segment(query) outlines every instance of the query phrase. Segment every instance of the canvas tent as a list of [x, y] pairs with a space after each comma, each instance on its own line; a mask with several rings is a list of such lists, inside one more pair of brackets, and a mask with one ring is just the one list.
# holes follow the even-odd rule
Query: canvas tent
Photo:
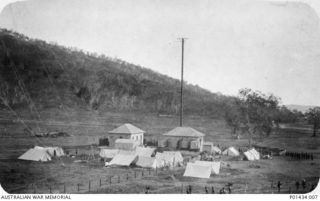
[[230, 147], [228, 148], [222, 152], [223, 155], [234, 156], [239, 156], [239, 152], [233, 147]]
[[43, 147], [35, 146], [34, 149], [45, 150], [49, 153], [51, 157], [60, 157], [65, 155], [63, 149], [60, 147]]
[[211, 167], [208, 165], [200, 165], [193, 163], [187, 163], [186, 169], [183, 176], [188, 177], [205, 178], [210, 178], [211, 172]]
[[158, 152], [157, 152], [156, 156], [155, 156], [157, 164], [157, 167], [162, 167], [166, 166], [171, 167], [182, 166], [183, 164], [183, 158], [180, 152], [170, 151], [166, 151], [162, 153]]
[[116, 149], [125, 150], [135, 150], [136, 148], [139, 144], [137, 141], [129, 139], [117, 139], [115, 142], [115, 147]]
[[217, 154], [221, 154], [222, 150], [221, 152], [221, 149], [216, 146], [213, 146], [212, 149], [213, 149], [213, 153]]
[[163, 154], [168, 155], [174, 156], [173, 157], [173, 166], [182, 166], [183, 164], [183, 158], [181, 154], [181, 152], [175, 151], [164, 151]]
[[134, 163], [135, 163], [137, 159], [137, 155], [125, 154], [118, 154], [110, 161], [109, 165], [112, 166], [112, 165], [119, 166], [129, 166]]
[[50, 155], [47, 151], [46, 149], [36, 149], [32, 148], [34, 149], [30, 149], [19, 157], [18, 159], [24, 160], [39, 161], [49, 161], [51, 160], [51, 156]]
[[119, 150], [118, 154], [119, 152], [119, 154], [130, 155], [136, 155], [136, 151], [124, 150]]
[[137, 147], [136, 150], [136, 154], [139, 156], [151, 157], [154, 152], [155, 152], [156, 148], [144, 147]]
[[245, 152], [244, 153], [245, 159], [251, 161], [256, 160], [260, 160], [260, 156], [259, 152], [257, 152], [254, 148], [249, 150]]
[[260, 160], [260, 154], [257, 150], [256, 152], [256, 149], [253, 148], [250, 150], [251, 152], [254, 156], [256, 160]]
[[220, 170], [220, 162], [210, 161], [195, 161], [195, 164], [200, 165], [206, 166], [210, 166], [211, 168], [211, 173], [215, 174], [219, 174]]
[[166, 154], [158, 152], [157, 152], [155, 157], [156, 159], [157, 167], [161, 168], [159, 167], [171, 166], [169, 167], [173, 166], [173, 163], [174, 157], [175, 156]]
[[147, 168], [151, 168], [156, 169], [157, 167], [157, 165], [156, 158], [152, 157], [138, 156], [138, 159], [136, 163], [137, 166]]
[[99, 155], [101, 156], [99, 157], [106, 158], [112, 158], [110, 159], [115, 158], [113, 157], [119, 153], [119, 150], [117, 149], [101, 149]]

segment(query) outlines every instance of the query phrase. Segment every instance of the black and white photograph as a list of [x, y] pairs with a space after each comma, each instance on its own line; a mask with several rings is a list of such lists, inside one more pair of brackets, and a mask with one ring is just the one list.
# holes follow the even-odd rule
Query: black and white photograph
[[[319, 200], [320, 149], [320, 0], [0, 0], [0, 185], [6, 195], [52, 196], [44, 199], [67, 199], [74, 194], [98, 194], [103, 201], [113, 194], [185, 194], [213, 194], [211, 200], [221, 194], [226, 198], [239, 194], [258, 195], [274, 194], [295, 200]], [[21, 200], [30, 198], [14, 197]]]

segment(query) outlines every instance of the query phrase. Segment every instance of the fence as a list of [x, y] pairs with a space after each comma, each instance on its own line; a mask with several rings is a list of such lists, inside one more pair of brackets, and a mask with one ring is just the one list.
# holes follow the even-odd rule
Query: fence
[[[243, 187], [230, 186], [230, 192], [227, 185], [211, 184], [199, 186], [200, 185], [192, 185], [183, 183], [178, 186], [174, 186], [163, 189], [150, 191], [146, 191], [146, 193], [161, 193], [165, 194], [168, 193], [167, 190], [173, 190], [175, 194], [231, 194], [293, 194], [297, 193], [301, 194], [310, 192], [314, 189], [316, 185], [311, 183], [307, 186], [305, 188], [301, 188], [301, 187], [297, 190], [293, 182], [285, 182], [285, 185], [281, 186], [280, 190], [276, 187], [271, 187], [267, 188], [263, 187], [258, 187], [253, 184], [247, 184]], [[224, 187], [224, 191], [222, 190]]]
[[107, 176], [89, 180], [85, 183], [80, 183], [71, 185], [63, 184], [56, 184], [45, 186], [41, 186], [34, 183], [29, 185], [25, 187], [14, 189], [9, 193], [15, 193], [15, 191], [18, 193], [24, 192], [23, 193], [45, 194], [58, 193], [70, 194], [79, 193], [86, 193], [95, 192], [106, 187], [125, 182], [141, 179], [148, 177], [157, 175], [161, 170], [157, 169], [143, 169], [133, 172], [120, 175]]
[[[305, 188], [299, 187], [301, 188], [297, 189], [294, 181], [281, 181], [282, 184], [280, 190], [276, 187], [277, 183], [270, 183], [269, 187], [257, 187], [257, 185], [251, 184], [241, 185], [235, 184], [230, 188], [231, 192], [230, 192], [226, 185], [217, 184], [197, 185], [193, 185], [186, 182], [177, 182], [165, 188], [161, 188], [153, 190], [149, 190], [147, 186], [141, 193], [160, 193], [167, 194], [165, 193], [185, 194], [190, 186], [192, 190], [188, 193], [215, 194], [226, 194], [230, 193], [235, 194], [258, 193], [273, 194], [280, 193], [284, 194], [297, 193], [306, 193], [312, 191], [315, 187], [317, 183], [308, 182]], [[110, 188], [114, 185], [120, 184], [127, 182], [139, 180], [152, 176], [157, 176], [165, 172], [167, 170], [155, 169], [141, 169], [141, 170], [119, 175], [107, 176], [89, 180], [85, 183], [81, 183], [70, 185], [64, 184], [60, 184], [50, 185], [45, 187], [39, 188], [34, 184], [29, 185], [23, 188], [16, 189], [19, 193], [24, 192], [24, 193], [45, 194], [69, 194], [90, 193], [94, 193], [100, 190]], [[226, 189], [222, 192], [222, 188]]]

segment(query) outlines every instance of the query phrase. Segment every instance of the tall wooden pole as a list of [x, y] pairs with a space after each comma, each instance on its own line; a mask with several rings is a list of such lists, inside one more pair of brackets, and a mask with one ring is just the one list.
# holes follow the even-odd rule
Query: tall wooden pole
[[183, 81], [184, 65], [184, 44], [185, 38], [181, 38], [182, 46], [182, 50], [181, 65], [181, 87], [180, 102], [180, 127], [182, 127], [183, 123]]

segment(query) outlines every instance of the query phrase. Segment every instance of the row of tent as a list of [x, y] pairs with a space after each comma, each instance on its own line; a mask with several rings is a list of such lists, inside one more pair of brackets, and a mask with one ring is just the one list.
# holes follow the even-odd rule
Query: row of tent
[[146, 147], [136, 147], [136, 149], [135, 150], [131, 150], [115, 149], [100, 149], [100, 154], [99, 152], [100, 157], [108, 159], [112, 159], [113, 158], [118, 154], [135, 154], [139, 156], [143, 156], [150, 157], [153, 155], [154, 155], [156, 148]]
[[[183, 176], [189, 177], [204, 178], [209, 178], [211, 174], [219, 174], [220, 170], [221, 163], [220, 162], [212, 161], [196, 161], [193, 163], [191, 162], [187, 163], [187, 165]], [[245, 154], [244, 155], [244, 159], [250, 161], [259, 160], [260, 158], [260, 153], [253, 148], [243, 153]], [[239, 156], [240, 154], [234, 147], [230, 147], [223, 152], [222, 153], [223, 155], [234, 156]]]
[[140, 167], [147, 168], [153, 168], [170, 167], [183, 166], [183, 158], [180, 152], [168, 151], [164, 151], [163, 153], [157, 152], [155, 155], [155, 148], [145, 147], [137, 147], [135, 151], [129, 151], [114, 149], [101, 149], [100, 156], [104, 158], [111, 159], [111, 161], [104, 164], [107, 166], [129, 166], [134, 164]]
[[20, 156], [18, 159], [24, 160], [39, 161], [44, 161], [42, 162], [51, 161], [52, 159], [52, 157], [60, 157], [64, 155], [65, 155], [63, 149], [60, 147], [43, 147], [35, 146], [35, 147], [30, 149]]
[[204, 142], [203, 147], [203, 151], [205, 151], [209, 153], [220, 154], [231, 156], [239, 156], [240, 154], [234, 147], [230, 147], [226, 149], [222, 152], [220, 148], [216, 146], [214, 146], [212, 142]]
[[[250, 149], [243, 153], [244, 155], [244, 159], [250, 161], [256, 160], [260, 160], [261, 156], [260, 158], [260, 153], [253, 148], [251, 149]], [[223, 151], [222, 153], [223, 155], [234, 156], [239, 156], [240, 154], [238, 150], [237, 150], [233, 147], [229, 147], [229, 148]]]
[[[178, 163], [183, 162], [183, 158], [180, 152], [166, 152], [161, 153], [159, 152], [153, 157], [155, 153], [156, 148], [144, 147], [137, 147], [135, 151], [130, 151], [118, 149], [101, 149], [100, 154], [101, 158], [116, 159], [107, 164], [112, 165], [118, 165], [116, 164], [123, 165], [117, 161], [129, 161], [127, 155], [131, 155], [132, 160], [129, 165], [133, 163], [133, 162], [137, 165], [143, 167], [152, 167], [175, 166], [179, 165]], [[244, 153], [244, 159], [249, 161], [256, 160], [260, 160], [260, 154], [253, 148]], [[237, 157], [235, 156], [240, 156], [239, 151], [233, 147], [229, 147], [221, 153], [224, 155]], [[127, 166], [128, 162], [124, 165]], [[138, 158], [134, 158], [135, 155]]]

